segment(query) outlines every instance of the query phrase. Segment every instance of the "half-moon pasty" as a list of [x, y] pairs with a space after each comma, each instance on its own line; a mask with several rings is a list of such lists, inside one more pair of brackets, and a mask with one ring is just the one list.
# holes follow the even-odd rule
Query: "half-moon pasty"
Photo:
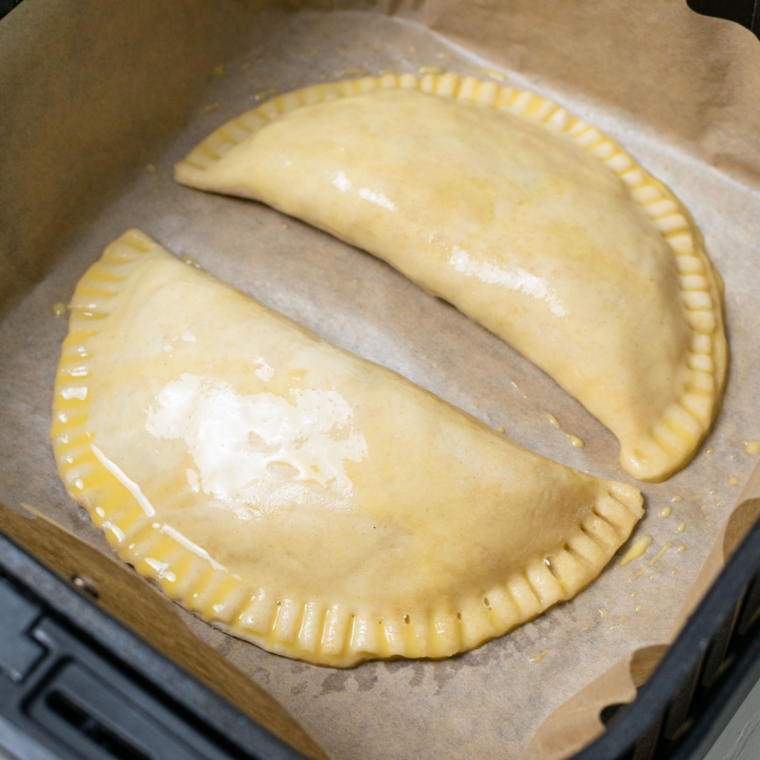
[[553, 103], [528, 93], [447, 74], [373, 78], [307, 88], [278, 97], [218, 129], [176, 166], [176, 179], [193, 187], [256, 199], [323, 229], [386, 260], [431, 293], [443, 297], [523, 353], [579, 400], [619, 438], [622, 466], [639, 480], [661, 481], [686, 464], [709, 429], [722, 393], [726, 362], [719, 279], [704, 252], [701, 236], [681, 203], [613, 141]]
[[51, 435], [62, 480], [71, 497], [84, 506], [121, 558], [160, 584], [166, 593], [213, 623], [272, 652], [324, 665], [346, 668], [371, 657], [445, 657], [472, 648], [536, 616], [556, 602], [570, 598], [595, 578], [628, 536], [642, 513], [640, 492], [632, 487], [591, 477], [530, 452], [394, 372], [332, 346], [304, 328], [205, 273], [174, 258], [144, 234], [132, 230], [110, 245], [77, 285], [56, 384]]

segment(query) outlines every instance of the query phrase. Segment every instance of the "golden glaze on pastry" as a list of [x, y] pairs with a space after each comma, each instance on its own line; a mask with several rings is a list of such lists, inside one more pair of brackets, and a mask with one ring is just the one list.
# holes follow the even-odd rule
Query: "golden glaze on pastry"
[[474, 647], [536, 616], [555, 602], [569, 598], [594, 579], [629, 534], [642, 513], [640, 492], [630, 486], [596, 479], [529, 452], [468, 415], [389, 370], [334, 347], [293, 322], [198, 269], [180, 262], [139, 231], [130, 231], [110, 246], [78, 283], [56, 383], [51, 434], [60, 474], [71, 497], [86, 508], [121, 558], [161, 585], [165, 592], [226, 631], [280, 654], [338, 668], [379, 657], [444, 657]]
[[613, 141], [553, 103], [528, 93], [446, 74], [418, 79], [410, 75], [319, 85], [278, 97], [218, 129], [175, 168], [178, 181], [194, 187], [257, 199], [319, 227], [388, 261], [432, 294], [441, 296], [515, 347], [578, 399], [619, 438], [622, 467], [640, 480], [661, 481], [686, 464], [709, 429], [722, 393], [726, 362], [719, 279], [704, 252], [699, 231], [672, 193], [649, 175]]

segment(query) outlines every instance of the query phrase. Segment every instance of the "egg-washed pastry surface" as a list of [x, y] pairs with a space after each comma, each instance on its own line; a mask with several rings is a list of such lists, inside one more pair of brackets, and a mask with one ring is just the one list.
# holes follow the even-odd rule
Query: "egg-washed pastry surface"
[[136, 229], [112, 244], [78, 283], [56, 383], [51, 434], [58, 468], [69, 495], [86, 508], [119, 556], [203, 618], [272, 652], [320, 664], [344, 668], [373, 657], [444, 657], [472, 648], [536, 616], [555, 602], [570, 598], [597, 576], [643, 514], [638, 489], [586, 475], [530, 452], [395, 373], [338, 348], [217, 279], [178, 260]]
[[720, 403], [728, 353], [722, 319], [722, 284], [703, 250], [702, 237], [682, 204], [613, 141], [553, 103], [528, 93], [446, 74], [373, 78], [314, 86], [276, 98], [219, 128], [175, 167], [177, 180], [193, 187], [256, 199], [323, 229], [386, 260], [434, 295], [441, 296], [518, 349], [585, 405], [621, 442], [621, 465], [639, 480], [662, 481], [687, 463], [708, 431]]

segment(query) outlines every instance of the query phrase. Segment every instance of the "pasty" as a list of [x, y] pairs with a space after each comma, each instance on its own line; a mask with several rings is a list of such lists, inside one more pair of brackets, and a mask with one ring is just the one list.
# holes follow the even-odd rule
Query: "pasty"
[[647, 174], [619, 145], [553, 103], [528, 93], [449, 75], [387, 76], [312, 87], [278, 97], [218, 129], [175, 167], [177, 180], [193, 187], [256, 199], [323, 229], [386, 260], [434, 295], [441, 296], [515, 347], [579, 400], [620, 439], [622, 466], [639, 480], [661, 481], [686, 464], [709, 429], [723, 390], [727, 349], [722, 322], [720, 281], [704, 252], [701, 236], [686, 210], [667, 188]]
[[472, 648], [536, 616], [555, 602], [569, 598], [594, 579], [629, 534], [642, 513], [640, 492], [632, 487], [591, 477], [529, 452], [468, 415], [389, 370], [334, 347], [307, 330], [198, 269], [180, 262], [139, 231], [130, 231], [110, 246], [77, 285], [56, 384], [51, 436], [61, 476], [70, 496], [86, 508], [123, 560], [157, 581], [170, 596], [210, 621], [275, 653], [340, 668], [378, 657], [441, 657]]

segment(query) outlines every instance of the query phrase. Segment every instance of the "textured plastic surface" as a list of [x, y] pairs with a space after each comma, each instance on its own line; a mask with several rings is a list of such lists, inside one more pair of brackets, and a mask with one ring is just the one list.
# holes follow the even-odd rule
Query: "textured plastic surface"
[[0, 749], [22, 758], [44, 757], [134, 760], [224, 760], [228, 758], [255, 758], [259, 760], [297, 760], [301, 755], [205, 688], [61, 579], [0, 534]]

